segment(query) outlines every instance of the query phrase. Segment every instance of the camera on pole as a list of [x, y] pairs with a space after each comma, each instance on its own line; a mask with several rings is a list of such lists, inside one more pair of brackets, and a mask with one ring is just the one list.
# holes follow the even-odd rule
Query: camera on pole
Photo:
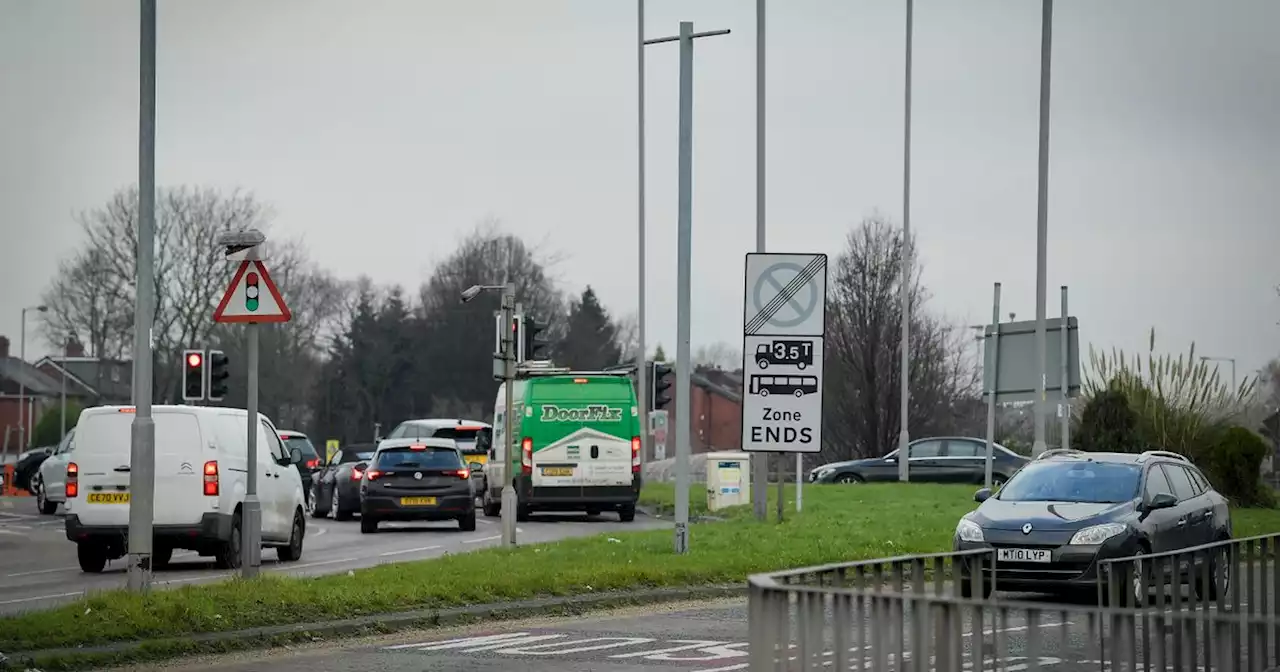
[[183, 384], [183, 401], [200, 401], [206, 398], [205, 355], [204, 350], [185, 350], [183, 354], [183, 365], [184, 369]]

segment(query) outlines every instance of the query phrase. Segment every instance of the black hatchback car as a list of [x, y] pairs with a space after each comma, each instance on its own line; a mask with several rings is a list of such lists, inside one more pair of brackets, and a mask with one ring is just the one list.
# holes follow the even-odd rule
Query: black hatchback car
[[[1230, 539], [1231, 525], [1227, 499], [1213, 489], [1200, 470], [1179, 454], [1152, 450], [1141, 454], [1099, 453], [1056, 450], [1045, 453], [1019, 471], [994, 495], [984, 487], [974, 495], [980, 506], [960, 519], [954, 538], [955, 550], [993, 548], [998, 586], [990, 583], [990, 566], [984, 567], [983, 598], [994, 589], [1042, 592], [1081, 589], [1095, 591], [1099, 561], [1148, 553], [1161, 553]], [[961, 564], [962, 596], [971, 596], [973, 584], [967, 565]]]
[[476, 527], [475, 494], [467, 465], [452, 439], [389, 439], [381, 442], [370, 461], [355, 466], [364, 473], [360, 485], [361, 533], [377, 533], [379, 521], [424, 521], [457, 520], [462, 531], [474, 531]]

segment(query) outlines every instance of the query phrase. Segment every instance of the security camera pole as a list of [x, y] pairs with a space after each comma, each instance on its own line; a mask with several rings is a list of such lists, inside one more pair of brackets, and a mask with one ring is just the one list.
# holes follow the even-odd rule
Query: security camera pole
[[518, 503], [515, 487], [515, 463], [514, 456], [517, 445], [513, 439], [514, 425], [512, 409], [514, 403], [513, 392], [516, 364], [517, 343], [512, 328], [515, 312], [515, 286], [509, 282], [501, 285], [474, 285], [463, 291], [461, 297], [463, 304], [471, 301], [483, 291], [501, 291], [501, 336], [497, 355], [501, 361], [501, 377], [504, 389], [503, 449], [504, 453], [504, 483], [501, 496], [502, 545], [514, 548], [517, 540], [516, 510]]

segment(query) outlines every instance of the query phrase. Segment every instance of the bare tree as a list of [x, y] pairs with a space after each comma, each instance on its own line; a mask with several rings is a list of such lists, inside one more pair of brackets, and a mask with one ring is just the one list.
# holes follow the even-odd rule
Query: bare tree
[[[837, 257], [828, 294], [825, 392], [824, 455], [834, 460], [885, 454], [895, 446], [900, 424], [900, 372], [901, 270], [906, 250], [900, 229], [881, 217], [872, 217], [864, 221], [847, 236], [845, 250]], [[909, 422], [916, 437], [950, 431], [961, 418], [967, 417], [978, 379], [965, 332], [922, 310], [928, 296], [921, 283], [918, 263], [909, 288], [912, 320]]]
[[615, 322], [615, 341], [620, 354], [619, 364], [625, 364], [634, 363], [639, 351], [639, 331], [638, 318], [634, 312], [617, 318]]
[[50, 344], [61, 344], [69, 335], [87, 344], [91, 356], [106, 358], [121, 358], [132, 344], [132, 306], [127, 304], [131, 294], [130, 288], [110, 271], [100, 250], [81, 251], [70, 259], [61, 262], [53, 281], [42, 295], [42, 302], [50, 308], [42, 316], [42, 332]]
[[728, 343], [722, 342], [709, 343], [698, 347], [693, 354], [694, 366], [715, 368], [727, 371], [732, 371], [741, 367], [742, 355], [740, 349]]

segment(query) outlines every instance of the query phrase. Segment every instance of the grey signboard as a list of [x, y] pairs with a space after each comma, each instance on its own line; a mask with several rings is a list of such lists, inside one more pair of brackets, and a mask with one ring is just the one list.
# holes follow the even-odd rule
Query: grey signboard
[[[1036, 321], [1003, 323], [999, 325], [998, 348], [993, 337], [993, 325], [988, 325], [985, 330], [983, 386], [984, 400], [995, 386], [997, 403], [1036, 401], [1037, 383], [1040, 372], [1036, 357], [1035, 339]], [[1063, 332], [1061, 318], [1047, 319], [1046, 377], [1046, 400], [1059, 402], [1062, 398], [1063, 363], [1062, 344]], [[1067, 397], [1079, 396], [1081, 386], [1078, 323], [1077, 318], [1069, 317], [1067, 327], [1068, 336]]]

